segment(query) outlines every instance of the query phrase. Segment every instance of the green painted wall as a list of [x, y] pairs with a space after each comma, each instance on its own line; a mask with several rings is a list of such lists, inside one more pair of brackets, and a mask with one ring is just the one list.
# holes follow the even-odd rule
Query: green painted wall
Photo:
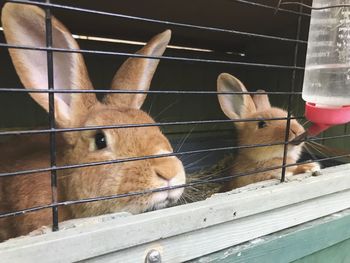
[[350, 262], [350, 209], [324, 218], [318, 219], [310, 222], [265, 236], [252, 241], [217, 252], [191, 261], [193, 263], [282, 263], [346, 263]]
[[292, 262], [295, 263], [349, 263], [350, 261], [350, 239], [348, 239], [344, 241], [330, 247], [317, 252], [308, 256], [306, 256], [298, 260]]

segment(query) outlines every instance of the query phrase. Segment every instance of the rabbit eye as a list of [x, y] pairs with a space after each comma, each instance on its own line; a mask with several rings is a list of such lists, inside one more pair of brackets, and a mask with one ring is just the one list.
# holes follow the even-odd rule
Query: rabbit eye
[[100, 131], [101, 132], [97, 132], [95, 136], [95, 144], [97, 149], [99, 150], [105, 148], [106, 148], [107, 144], [107, 141], [104, 133]]
[[259, 129], [263, 128], [267, 126], [267, 123], [264, 121], [259, 121], [258, 123], [258, 127]]

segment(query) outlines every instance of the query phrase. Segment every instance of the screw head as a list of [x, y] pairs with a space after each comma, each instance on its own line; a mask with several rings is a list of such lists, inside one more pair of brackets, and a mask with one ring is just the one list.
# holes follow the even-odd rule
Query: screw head
[[161, 263], [161, 255], [159, 251], [154, 249], [151, 250], [147, 253], [145, 262], [148, 263]]

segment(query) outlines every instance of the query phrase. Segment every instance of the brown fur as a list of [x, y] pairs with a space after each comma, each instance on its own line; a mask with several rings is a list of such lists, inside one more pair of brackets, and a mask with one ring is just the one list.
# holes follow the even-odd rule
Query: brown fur
[[[284, 143], [286, 132], [286, 120], [265, 120], [266, 127], [260, 128], [258, 126], [259, 121], [241, 122], [236, 123], [238, 142], [238, 146], [249, 146], [239, 149], [238, 154], [234, 161], [230, 174], [236, 175], [282, 166], [283, 162], [284, 144], [280, 144], [271, 146], [255, 147], [248, 147], [251, 145], [261, 144]], [[236, 95], [218, 95], [220, 104], [222, 109], [227, 116], [233, 119], [256, 119], [287, 118], [287, 112], [281, 109], [272, 107], [266, 94], [252, 96], [235, 94]], [[282, 169], [276, 169], [245, 176], [237, 177], [232, 180], [222, 188], [225, 191], [244, 186], [252, 183], [275, 178], [280, 178]], [[245, 92], [247, 91], [243, 84], [237, 79], [227, 73], [223, 73], [218, 78], [218, 92], [228, 91]], [[295, 164], [299, 159], [302, 149], [303, 144], [298, 145], [288, 145], [288, 150], [286, 164]], [[312, 163], [305, 165], [299, 165], [288, 167], [286, 169], [287, 174], [296, 174], [316, 170], [320, 167], [317, 163]], [[289, 140], [293, 140], [297, 136], [301, 134], [306, 130], [293, 118], [290, 123]]]
[[[84, 167], [84, 168], [58, 170], [58, 201], [60, 202], [135, 192], [162, 187], [179, 185], [185, 183], [185, 175], [183, 165], [177, 157], [164, 157], [162, 158]], [[107, 141], [107, 147], [99, 150], [95, 147], [95, 136], [98, 131], [94, 130], [61, 133], [57, 134], [57, 166], [113, 160], [172, 152], [171, 145], [158, 127], [144, 127], [140, 128], [102, 129]], [[62, 127], [80, 127], [131, 124], [154, 123], [153, 119], [140, 109], [145, 97], [133, 94], [110, 95], [105, 98], [104, 103], [98, 102], [94, 94], [76, 93], [66, 95], [58, 93], [55, 96], [55, 111], [57, 124]], [[42, 172], [0, 178], [0, 212], [4, 213], [51, 204], [52, 200], [50, 172]], [[103, 201], [59, 207], [59, 221], [121, 211], [139, 213], [152, 209], [161, 208], [175, 202], [181, 196], [183, 189], [177, 189], [157, 193], [153, 193]], [[29, 170], [50, 167], [49, 140], [48, 135], [18, 137], [1, 145], [1, 154], [0, 173]], [[11, 44], [30, 44], [32, 37], [36, 41], [43, 40], [44, 12], [39, 7], [6, 3], [2, 12], [2, 21], [7, 42]], [[55, 89], [93, 89], [82, 56], [76, 53], [54, 57], [55, 73]], [[113, 89], [148, 90], [153, 75], [159, 60], [139, 59], [128, 59], [117, 73], [112, 85]], [[28, 233], [42, 226], [51, 224], [52, 220], [51, 209], [45, 209], [14, 217], [0, 218], [0, 241]], [[35, 71], [36, 60], [44, 59], [32, 51], [29, 51], [11, 49], [10, 54], [18, 74], [25, 88], [47, 88], [46, 72]], [[69, 48], [79, 48], [69, 32], [57, 19], [53, 18], [54, 46]], [[170, 31], [166, 31], [152, 39], [139, 53], [150, 56], [161, 56], [170, 38]], [[47, 93], [31, 93], [31, 95], [44, 109], [48, 110]], [[65, 67], [71, 68], [67, 74]], [[31, 34], [25, 33], [28, 28]]]

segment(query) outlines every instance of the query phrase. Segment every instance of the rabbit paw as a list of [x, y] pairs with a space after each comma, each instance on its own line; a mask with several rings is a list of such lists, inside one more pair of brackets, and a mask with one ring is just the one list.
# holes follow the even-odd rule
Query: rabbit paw
[[52, 228], [49, 226], [43, 226], [29, 233], [29, 236], [36, 236], [44, 234], [51, 232], [52, 232]]
[[310, 173], [310, 172], [314, 174], [315, 173], [321, 169], [319, 163], [315, 162], [311, 163], [303, 164], [297, 166], [295, 170], [293, 172], [294, 175], [299, 174], [306, 173]]

